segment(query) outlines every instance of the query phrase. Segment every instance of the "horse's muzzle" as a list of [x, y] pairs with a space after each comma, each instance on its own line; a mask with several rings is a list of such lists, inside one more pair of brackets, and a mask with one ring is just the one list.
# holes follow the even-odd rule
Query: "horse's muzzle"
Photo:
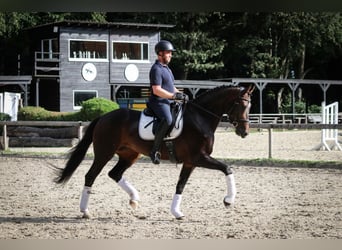
[[244, 129], [246, 128], [241, 128], [237, 127], [235, 131], [236, 134], [242, 138], [245, 138], [248, 134], [248, 130]]

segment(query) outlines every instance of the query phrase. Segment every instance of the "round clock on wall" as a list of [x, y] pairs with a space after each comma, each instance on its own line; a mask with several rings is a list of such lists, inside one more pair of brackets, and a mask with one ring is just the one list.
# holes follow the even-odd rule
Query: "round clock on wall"
[[88, 81], [92, 81], [96, 78], [97, 72], [97, 70], [94, 64], [92, 63], [87, 63], [83, 65], [82, 70], [82, 76], [84, 79], [84, 80]]

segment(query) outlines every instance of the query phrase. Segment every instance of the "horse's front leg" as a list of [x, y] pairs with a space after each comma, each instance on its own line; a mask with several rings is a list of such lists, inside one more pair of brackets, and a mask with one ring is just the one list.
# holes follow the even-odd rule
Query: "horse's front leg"
[[182, 193], [187, 182], [195, 166], [187, 164], [183, 164], [182, 170], [181, 170], [180, 174], [176, 187], [176, 192], [174, 195], [171, 206], [171, 212], [176, 218], [177, 219], [183, 219], [184, 215], [181, 211], [180, 208], [180, 206], [182, 198]]
[[215, 170], [219, 170], [225, 174], [227, 186], [227, 194], [224, 198], [223, 203], [224, 201], [224, 204], [227, 208], [234, 203], [236, 195], [236, 191], [235, 180], [232, 170], [229, 166], [213, 158], [208, 155], [203, 155], [196, 163], [197, 166]]

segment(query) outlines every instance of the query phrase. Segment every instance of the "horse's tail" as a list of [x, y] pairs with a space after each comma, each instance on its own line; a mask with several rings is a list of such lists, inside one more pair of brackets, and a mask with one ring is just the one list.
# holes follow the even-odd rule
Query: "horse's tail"
[[92, 139], [94, 129], [100, 117], [94, 119], [89, 125], [83, 137], [79, 143], [71, 150], [69, 154], [69, 158], [64, 169], [58, 168], [58, 172], [57, 174], [58, 176], [53, 180], [58, 184], [65, 184], [71, 177], [74, 172], [80, 164], [84, 158], [89, 147], [92, 142], [93, 138]]

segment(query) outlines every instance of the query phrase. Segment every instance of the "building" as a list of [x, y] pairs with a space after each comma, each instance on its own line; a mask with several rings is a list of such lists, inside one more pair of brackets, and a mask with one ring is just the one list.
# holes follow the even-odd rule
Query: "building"
[[[26, 30], [31, 64], [27, 65], [32, 70], [32, 79], [29, 92], [29, 105], [40, 106], [52, 111], [74, 111], [80, 109], [82, 101], [95, 97], [101, 97], [116, 100], [117, 92], [120, 86], [149, 86], [149, 70], [156, 57], [153, 46], [160, 40], [160, 29], [171, 29], [174, 25], [130, 23], [117, 22], [113, 23], [102, 23], [75, 21], [60, 21], [39, 26]], [[148, 88], [137, 88], [144, 94]]]

